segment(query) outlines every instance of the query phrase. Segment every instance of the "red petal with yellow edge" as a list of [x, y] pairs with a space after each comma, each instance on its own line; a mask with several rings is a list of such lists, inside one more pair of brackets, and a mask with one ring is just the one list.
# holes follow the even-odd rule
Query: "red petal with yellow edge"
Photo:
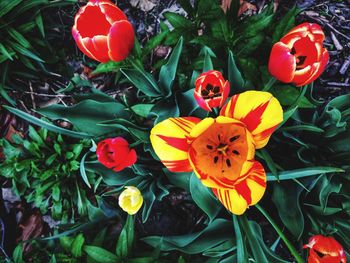
[[[306, 78], [301, 82], [302, 81], [297, 82], [297, 79], [293, 80], [294, 83], [295, 81], [296, 86], [303, 86], [312, 82], [315, 80], [322, 74], [326, 67], [328, 63], [329, 59], [329, 54], [327, 50], [325, 49], [324, 49], [322, 54], [322, 58], [320, 62], [321, 63], [316, 63], [311, 67], [313, 67], [312, 74]], [[297, 77], [297, 74], [296, 75]]]
[[105, 14], [106, 18], [109, 22], [112, 25], [114, 22], [122, 20], [127, 20], [127, 18], [125, 14], [115, 5], [112, 3], [108, 3], [101, 3], [99, 6], [102, 12]]
[[108, 35], [108, 39], [109, 55], [110, 59], [117, 62], [125, 59], [130, 53], [134, 46], [134, 39], [135, 37], [133, 28], [130, 22], [126, 20], [122, 20], [114, 23], [111, 28]]
[[310, 250], [309, 255], [308, 262], [327, 263], [340, 263], [338, 262], [346, 263], [346, 257], [345, 252], [343, 248], [340, 243], [331, 236], [316, 235], [309, 238], [309, 243], [303, 246], [303, 248], [309, 248]]
[[263, 166], [259, 162], [255, 161], [252, 167], [248, 173], [246, 178], [236, 185], [234, 189], [228, 189], [212, 188], [213, 192], [221, 203], [231, 212], [234, 214], [239, 215], [243, 214], [249, 206], [254, 205], [261, 199], [264, 194], [266, 187], [266, 175]]
[[155, 152], [164, 165], [172, 172], [182, 172], [193, 171], [188, 160], [188, 153], [189, 144], [187, 143], [190, 133], [195, 125], [201, 121], [199, 118], [189, 117], [185, 117], [181, 118], [170, 118], [161, 122], [154, 126], [152, 130], [150, 135], [151, 143]]
[[268, 69], [271, 75], [275, 77], [277, 79], [283, 82], [288, 83], [292, 81], [296, 67], [296, 60], [295, 56], [290, 53], [290, 48], [285, 44], [281, 42], [277, 42], [272, 48], [269, 60]]
[[232, 118], [240, 121], [244, 123], [253, 136], [254, 141], [257, 149], [264, 147], [267, 143], [271, 135], [278, 126], [283, 120], [283, 110], [278, 100], [270, 93], [261, 91], [247, 91], [240, 94], [234, 95], [226, 105], [221, 109], [220, 115]]

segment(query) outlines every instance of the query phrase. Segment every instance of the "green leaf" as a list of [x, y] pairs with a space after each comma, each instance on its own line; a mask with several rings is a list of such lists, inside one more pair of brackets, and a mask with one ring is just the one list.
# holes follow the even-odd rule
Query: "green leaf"
[[277, 21], [277, 25], [274, 30], [273, 32], [272, 39], [272, 43], [276, 43], [277, 42], [293, 27], [295, 23], [295, 19], [300, 10], [295, 6], [289, 10], [282, 18]]
[[[333, 167], [310, 167], [308, 168], [297, 169], [293, 170], [280, 172], [278, 176], [280, 181], [283, 180], [287, 180], [301, 178], [305, 177], [318, 175], [328, 173], [335, 173], [344, 172], [344, 170], [339, 168]], [[267, 181], [276, 181], [277, 179], [274, 175], [267, 174]]]
[[[299, 96], [300, 94], [299, 88], [289, 85], [274, 85], [270, 90], [271, 93], [278, 99], [282, 106], [289, 106], [293, 105]], [[299, 104], [298, 103], [299, 108], [315, 108], [315, 107], [306, 97], [302, 97]]]
[[134, 241], [134, 219], [132, 215], [128, 215], [127, 218], [126, 222], [122, 230], [117, 243], [116, 250], [116, 254], [119, 258], [126, 259], [127, 259], [131, 252], [132, 252], [132, 248]]
[[13, 259], [14, 263], [24, 263], [25, 261], [23, 259], [23, 244], [21, 243], [19, 243], [16, 247], [13, 252]]
[[50, 123], [37, 118], [33, 116], [18, 109], [4, 105], [1, 107], [3, 107], [12, 113], [18, 116], [19, 117], [24, 119], [29, 122], [39, 126], [43, 128], [45, 128], [51, 131], [59, 133], [65, 135], [78, 138], [92, 138], [92, 136], [86, 133], [81, 132], [77, 132], [65, 129], [54, 125]]
[[1, 18], [22, 2], [22, 0], [13, 0], [9, 1], [0, 1], [0, 16]]
[[81, 257], [82, 255], [82, 248], [85, 241], [83, 234], [78, 234], [74, 239], [71, 245], [71, 251], [73, 256], [76, 257]]
[[116, 102], [100, 102], [88, 99], [82, 101], [75, 105], [67, 107], [62, 105], [55, 104], [44, 108], [38, 109], [37, 112], [49, 118], [54, 120], [63, 119], [71, 122], [78, 131], [82, 131], [93, 136], [99, 136], [111, 132], [115, 131], [115, 128], [109, 127], [100, 126], [99, 123], [117, 118], [118, 117], [127, 117], [129, 114], [125, 111], [125, 107], [121, 104]]
[[233, 232], [232, 226], [232, 222], [221, 218], [216, 218], [212, 223], [207, 226], [202, 230], [198, 232], [184, 235], [174, 236], [150, 236], [140, 239], [153, 247], [161, 246], [161, 251], [171, 251], [176, 250], [181, 251], [188, 254], [195, 254], [202, 253], [207, 250], [221, 244], [227, 240], [231, 240]]
[[138, 104], [131, 107], [131, 109], [138, 115], [142, 117], [147, 118], [150, 112], [154, 105], [155, 104]]
[[244, 241], [240, 226], [238, 222], [237, 216], [233, 215], [233, 220], [235, 233], [237, 248], [237, 262], [248, 263], [248, 255], [246, 250], [246, 246]]
[[228, 56], [228, 79], [230, 84], [231, 90], [230, 94], [236, 93], [240, 91], [244, 91], [245, 82], [240, 71], [239, 70], [236, 65], [232, 51], [230, 49]]
[[165, 11], [164, 16], [174, 28], [181, 28], [181, 27], [186, 29], [192, 27], [193, 27], [192, 22], [184, 17], [184, 16], [174, 13], [170, 12], [166, 12]]
[[83, 180], [90, 189], [91, 187], [91, 186], [88, 179], [85, 168], [85, 160], [86, 158], [89, 153], [88, 151], [87, 153], [85, 153], [80, 162], [80, 174]]
[[213, 70], [214, 69], [212, 61], [210, 55], [208, 51], [206, 51], [205, 54], [203, 69], [202, 73], [203, 72], [206, 72], [210, 70]]
[[169, 58], [167, 63], [161, 67], [159, 77], [159, 84], [162, 90], [165, 97], [169, 97], [172, 93], [172, 89], [174, 81], [176, 76], [176, 72], [183, 46], [183, 38], [181, 37], [172, 52]]
[[248, 241], [250, 245], [250, 248], [253, 254], [255, 261], [260, 263], [266, 263], [270, 262], [267, 259], [265, 254], [256, 237], [255, 236], [255, 232], [252, 226], [252, 223], [248, 221], [246, 215], [243, 215], [238, 217], [238, 222], [239, 220], [240, 225], [245, 233]]
[[272, 196], [272, 199], [277, 208], [278, 213], [283, 223], [294, 236], [296, 238], [299, 240], [304, 230], [304, 217], [300, 207], [299, 200], [300, 195], [303, 189], [302, 187], [293, 183], [278, 183], [274, 185]]
[[109, 62], [104, 63], [100, 63], [92, 73], [93, 74], [98, 74], [105, 73], [114, 72], [120, 69], [121, 63], [122, 62], [107, 61]]
[[85, 245], [83, 249], [89, 257], [90, 257], [94, 260], [99, 263], [116, 263], [120, 262], [120, 261], [117, 256], [110, 252], [102, 248], [94, 246], [89, 246]]
[[152, 97], [157, 97], [161, 96], [161, 93], [159, 88], [157, 84], [152, 75], [145, 71], [140, 69], [121, 69], [120, 71], [124, 74], [127, 79], [138, 89], [144, 93], [146, 95]]
[[212, 194], [210, 189], [202, 184], [202, 183], [194, 173], [192, 173], [190, 180], [190, 191], [192, 198], [197, 205], [207, 214], [211, 222], [213, 221], [219, 212], [222, 206], [221, 205]]

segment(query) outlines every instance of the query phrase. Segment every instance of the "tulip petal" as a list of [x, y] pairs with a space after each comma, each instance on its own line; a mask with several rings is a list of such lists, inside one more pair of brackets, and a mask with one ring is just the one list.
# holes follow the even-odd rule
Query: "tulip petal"
[[287, 83], [291, 82], [294, 76], [294, 74], [296, 67], [296, 61], [295, 56], [290, 53], [290, 48], [285, 44], [281, 42], [277, 42], [272, 48], [269, 61], [268, 67], [270, 74], [280, 81]]
[[236, 119], [244, 123], [253, 136], [257, 149], [264, 147], [267, 143], [271, 135], [278, 126], [283, 120], [283, 110], [278, 100], [270, 93], [261, 91], [249, 91], [233, 96], [227, 104], [221, 109], [220, 115]]
[[328, 63], [329, 59], [329, 54], [328, 52], [325, 48], [322, 55], [322, 58], [320, 62], [317, 62], [312, 65], [310, 71], [309, 69], [309, 74], [306, 74], [302, 76], [302, 73], [298, 74], [296, 70], [295, 78], [293, 80], [293, 81], [296, 85], [297, 86], [303, 86], [314, 81], [315, 80], [322, 74], [326, 67]]
[[132, 26], [130, 22], [125, 20], [121, 20], [123, 21], [118, 21], [113, 24], [109, 32], [108, 38], [109, 56], [111, 60], [115, 61], [119, 61], [123, 60], [127, 57], [134, 46], [134, 31]]
[[188, 138], [191, 131], [196, 124], [200, 122], [200, 119], [192, 117], [185, 117], [183, 118], [170, 118], [159, 123], [152, 128], [150, 137], [153, 148], [155, 152], [158, 156], [163, 164], [172, 172], [182, 172], [193, 171], [188, 160], [188, 150], [189, 146], [188, 142]]
[[92, 42], [94, 49], [94, 51], [93, 52], [97, 60], [103, 63], [107, 62], [111, 59], [109, 59], [108, 50], [107, 37], [105, 36], [96, 36], [92, 38]]
[[89, 5], [88, 3], [83, 10], [83, 12], [78, 12], [80, 13], [76, 16], [76, 20], [75, 25], [79, 32], [83, 39], [87, 37], [91, 38], [97, 35], [107, 35], [110, 29], [111, 25], [106, 19], [105, 15], [100, 11], [102, 10], [98, 7], [100, 6], [93, 5]]
[[[73, 38], [74, 38], [76, 43], [78, 47], [84, 54], [93, 59], [96, 60], [96, 58], [85, 45], [86, 39], [85, 42], [84, 43], [83, 39], [77, 30], [76, 30], [74, 26], [72, 30]], [[89, 38], [85, 38], [87, 39]]]
[[102, 13], [104, 13], [104, 14], [111, 25], [115, 22], [118, 21], [123, 20], [127, 20], [127, 18], [126, 16], [117, 6], [110, 2], [106, 2], [99, 5], [100, 8]]
[[239, 215], [243, 214], [250, 205], [254, 205], [261, 199], [264, 194], [266, 187], [266, 175], [263, 166], [259, 162], [255, 161], [253, 165], [245, 179], [236, 185], [235, 184], [234, 189], [228, 189], [212, 188], [213, 192], [217, 197], [220, 202], [231, 212], [234, 214]]
[[199, 106], [203, 109], [207, 111], [212, 111], [211, 107], [209, 106], [207, 101], [203, 99], [203, 98], [200, 94], [199, 95], [197, 91], [194, 91], [194, 97], [196, 100]]

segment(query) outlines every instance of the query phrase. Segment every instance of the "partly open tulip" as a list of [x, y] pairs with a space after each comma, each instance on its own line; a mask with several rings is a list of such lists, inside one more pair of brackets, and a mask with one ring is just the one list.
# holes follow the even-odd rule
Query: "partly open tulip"
[[119, 206], [126, 212], [131, 215], [136, 214], [139, 210], [141, 207], [143, 203], [143, 197], [141, 193], [138, 188], [131, 186], [126, 186], [126, 188], [120, 195], [118, 201]]
[[159, 123], [151, 130], [151, 143], [156, 153], [164, 165], [172, 172], [185, 172], [194, 171], [204, 185], [211, 188], [221, 203], [230, 211], [235, 214], [243, 214], [248, 207], [257, 203], [263, 196], [266, 186], [266, 175], [263, 167], [259, 162], [254, 160], [255, 150], [265, 146], [273, 132], [283, 120], [283, 112], [279, 102], [269, 92], [255, 91], [248, 91], [234, 96], [222, 109], [219, 117], [200, 119], [193, 117], [170, 118]]
[[221, 107], [225, 102], [229, 94], [230, 90], [229, 82], [224, 80], [221, 73], [219, 71], [211, 70], [201, 74], [196, 80], [195, 85], [194, 97], [201, 108], [208, 111], [212, 111], [212, 108]]
[[310, 248], [309, 252], [308, 263], [346, 263], [346, 256], [343, 247], [332, 237], [328, 237], [320, 235], [315, 235], [309, 239], [309, 243], [303, 246], [306, 248]]
[[96, 151], [97, 157], [99, 162], [108, 168], [110, 168], [116, 171], [120, 171], [127, 167], [132, 165], [136, 162], [137, 158], [136, 152], [134, 149], [130, 149], [129, 144], [124, 138], [120, 137], [114, 138], [109, 138], [102, 141], [98, 143]]
[[291, 82], [298, 86], [302, 86], [310, 83], [319, 77], [324, 70], [329, 60], [329, 55], [327, 50], [323, 47], [324, 33], [319, 25], [310, 23], [304, 23], [297, 26], [290, 31], [278, 42], [273, 47], [270, 56], [268, 68], [272, 76], [281, 81], [287, 83]]
[[134, 31], [132, 26], [123, 12], [109, 0], [90, 0], [85, 6], [81, 7], [75, 17], [75, 22], [72, 31], [73, 36], [80, 50], [87, 56], [100, 62], [106, 62], [110, 60], [115, 61], [120, 61], [126, 58], [134, 46]]

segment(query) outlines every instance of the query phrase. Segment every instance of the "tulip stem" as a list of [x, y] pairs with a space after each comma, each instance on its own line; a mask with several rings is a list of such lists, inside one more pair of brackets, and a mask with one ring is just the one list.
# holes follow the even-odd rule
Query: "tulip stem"
[[273, 227], [284, 242], [286, 245], [288, 249], [298, 263], [302, 263], [304, 262], [302, 258], [299, 254], [295, 247], [292, 244], [273, 220], [270, 216], [260, 205], [256, 204], [255, 206], [264, 216], [270, 223]]
[[271, 77], [266, 85], [263, 89], [263, 91], [269, 91], [275, 83], [277, 80], [276, 78], [272, 77]]

